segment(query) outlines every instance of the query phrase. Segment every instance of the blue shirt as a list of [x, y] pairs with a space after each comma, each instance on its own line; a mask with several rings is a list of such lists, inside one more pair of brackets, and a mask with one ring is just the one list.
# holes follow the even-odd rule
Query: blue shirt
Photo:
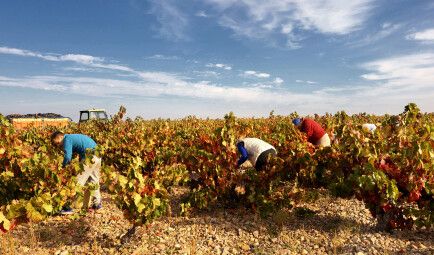
[[246, 160], [247, 162], [248, 157], [248, 153], [244, 146], [244, 143], [241, 142], [237, 144], [238, 151], [241, 153], [241, 156], [237, 163], [238, 165], [239, 166], [245, 162]]
[[79, 134], [66, 134], [65, 136], [64, 134], [63, 145], [64, 154], [63, 167], [64, 167], [68, 164], [69, 164], [72, 159], [73, 153], [79, 154], [80, 160], [84, 160], [85, 158], [86, 149], [93, 149], [97, 146], [96, 145], [95, 141], [89, 137], [85, 135]]

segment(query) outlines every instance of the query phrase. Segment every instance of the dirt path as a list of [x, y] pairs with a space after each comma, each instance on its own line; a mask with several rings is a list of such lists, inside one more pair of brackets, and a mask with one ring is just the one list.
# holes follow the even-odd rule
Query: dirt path
[[44, 222], [19, 226], [10, 234], [1, 236], [0, 254], [137, 254], [360, 254], [434, 254], [434, 232], [429, 230], [412, 231], [376, 232], [372, 217], [361, 202], [354, 199], [335, 199], [323, 193], [316, 202], [299, 204], [297, 209], [279, 211], [267, 219], [262, 219], [250, 211], [243, 208], [229, 209], [218, 208], [208, 212], [198, 212], [188, 217], [165, 217], [146, 226], [139, 227], [123, 245], [121, 239], [131, 225], [124, 219], [122, 213], [110, 200], [108, 194], [104, 194], [104, 208], [96, 212], [90, 212], [81, 217], [53, 217]]

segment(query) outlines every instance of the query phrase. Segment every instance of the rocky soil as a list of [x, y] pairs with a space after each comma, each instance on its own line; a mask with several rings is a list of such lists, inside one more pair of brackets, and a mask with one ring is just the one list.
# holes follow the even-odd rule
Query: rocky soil
[[175, 211], [172, 216], [166, 217], [145, 226], [139, 227], [132, 233], [125, 235], [132, 226], [123, 217], [122, 213], [110, 200], [108, 195], [104, 194], [104, 209], [82, 215], [53, 217], [44, 222], [18, 226], [13, 232], [0, 237], [0, 254], [54, 254], [58, 255], [77, 254], [224, 254], [393, 254], [434, 254], [434, 234], [432, 230], [417, 230], [382, 232], [376, 230], [374, 220], [362, 202], [355, 199], [337, 199], [330, 196], [324, 191], [318, 191], [319, 198], [314, 201], [298, 203], [296, 208], [280, 210], [265, 220], [251, 211], [241, 207], [231, 209], [215, 208], [209, 211], [195, 212], [188, 217], [179, 217]]

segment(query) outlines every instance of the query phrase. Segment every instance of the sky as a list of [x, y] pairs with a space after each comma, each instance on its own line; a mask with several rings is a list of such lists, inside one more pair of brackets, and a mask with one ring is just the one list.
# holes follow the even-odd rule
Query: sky
[[400, 113], [408, 102], [415, 102], [425, 112], [434, 112], [434, 1], [429, 0], [237, 0], [113, 0], [37, 1], [3, 0], [0, 4], [0, 114], [54, 112], [77, 120], [80, 110], [91, 108], [105, 108], [109, 114], [115, 114], [120, 105], [125, 105], [129, 117], [141, 116], [145, 118], [179, 118], [190, 115], [215, 118], [232, 111], [239, 117], [266, 116], [273, 110], [278, 114], [288, 114], [295, 111], [301, 114], [323, 113], [344, 110], [350, 113]]

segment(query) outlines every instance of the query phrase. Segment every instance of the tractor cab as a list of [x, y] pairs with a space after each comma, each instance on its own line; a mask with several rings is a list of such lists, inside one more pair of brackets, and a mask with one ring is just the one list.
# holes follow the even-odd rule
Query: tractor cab
[[103, 109], [88, 109], [90, 110], [86, 110], [80, 111], [80, 116], [79, 123], [81, 123], [90, 120], [107, 120], [108, 118], [108, 116], [105, 110]]

